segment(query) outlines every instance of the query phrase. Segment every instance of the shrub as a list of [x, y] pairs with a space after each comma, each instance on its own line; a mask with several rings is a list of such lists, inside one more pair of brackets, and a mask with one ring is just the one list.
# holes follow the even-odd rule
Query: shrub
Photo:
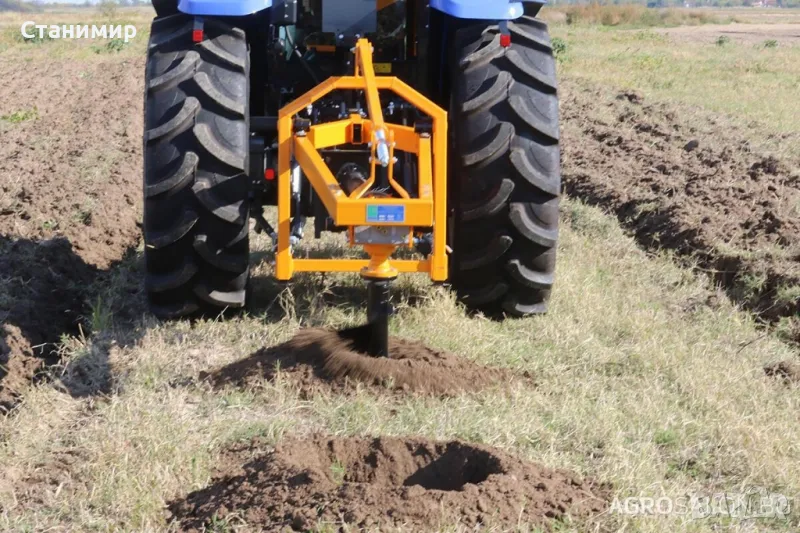
[[568, 43], [563, 39], [558, 37], [552, 38], [552, 47], [555, 58], [560, 61], [565, 61], [568, 49]]

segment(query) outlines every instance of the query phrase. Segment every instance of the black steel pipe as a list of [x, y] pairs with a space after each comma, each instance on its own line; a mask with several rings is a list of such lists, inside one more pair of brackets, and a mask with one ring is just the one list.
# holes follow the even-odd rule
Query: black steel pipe
[[267, 133], [277, 133], [278, 126], [278, 117], [268, 116], [252, 116], [250, 119], [250, 128], [251, 132], [264, 134]]
[[393, 311], [390, 301], [390, 289], [391, 280], [368, 280], [367, 314], [368, 322], [371, 332], [367, 352], [370, 356], [377, 357], [389, 357], [389, 349], [388, 344], [389, 334], [388, 330], [389, 318]]

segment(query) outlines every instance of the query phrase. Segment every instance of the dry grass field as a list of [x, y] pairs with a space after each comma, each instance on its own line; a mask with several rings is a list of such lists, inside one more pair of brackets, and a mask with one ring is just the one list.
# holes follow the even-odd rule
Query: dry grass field
[[[549, 481], [575, 475], [605, 499], [600, 511], [572, 514], [556, 511], [545, 521], [484, 522], [481, 531], [788, 532], [800, 530], [800, 362], [798, 356], [800, 297], [800, 40], [789, 36], [796, 18], [714, 11], [695, 26], [661, 27], [697, 22], [695, 15], [668, 15], [658, 24], [604, 25], [603, 20], [567, 20], [563, 10], [548, 14], [560, 63], [564, 187], [556, 289], [548, 316], [502, 322], [467, 314], [448, 290], [408, 274], [395, 284], [392, 332], [509, 376], [508, 382], [457, 394], [431, 395], [381, 385], [329, 383], [302, 365], [277, 369], [261, 367], [264, 353], [306, 327], [338, 327], [362, 322], [364, 290], [358, 276], [300, 275], [289, 286], [273, 282], [269, 239], [253, 235], [253, 294], [247, 311], [231, 318], [163, 323], [147, 314], [141, 284], [141, 95], [150, 10], [121, 8], [110, 14], [88, 10], [0, 15], [0, 406], [0, 531], [254, 531], [275, 487], [252, 471], [277, 444], [315, 442], [323, 436], [452, 440], [494, 447], [507, 463], [519, 460]], [[718, 505], [712, 517], [680, 513], [627, 515], [612, 505], [615, 498], [737, 494], [757, 489], [786, 496], [792, 506], [786, 516], [728, 517]], [[18, 36], [24, 20], [62, 24], [107, 21], [138, 26], [137, 38], [120, 48], [89, 40], [27, 42]], [[267, 530], [356, 531], [347, 518], [321, 506]], [[342, 462], [324, 463], [315, 473], [344, 493], [364, 485], [342, 451]], [[420, 498], [436, 501], [427, 512], [440, 513], [439, 531], [472, 531], [469, 513], [447, 514], [443, 492], [427, 488]], [[339, 239], [303, 243], [298, 253], [349, 252]], [[420, 530], [378, 520], [366, 529], [374, 531]], [[742, 40], [729, 30], [752, 28]], [[237, 373], [247, 379], [214, 379]]]

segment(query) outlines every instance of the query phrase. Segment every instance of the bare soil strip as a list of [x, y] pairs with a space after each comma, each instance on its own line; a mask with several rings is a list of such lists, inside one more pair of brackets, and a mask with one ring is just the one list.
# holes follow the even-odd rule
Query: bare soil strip
[[719, 36], [726, 36], [737, 42], [756, 44], [769, 40], [775, 40], [784, 45], [795, 45], [800, 42], [800, 25], [788, 23], [774, 23], [748, 24], [732, 23], [734, 24], [721, 25], [684, 26], [657, 30], [677, 41], [705, 43], [713, 43]]
[[302, 329], [289, 341], [277, 346], [262, 349], [245, 359], [201, 376], [219, 387], [229, 383], [243, 384], [254, 378], [264, 377], [271, 381], [279, 371], [298, 387], [304, 397], [310, 397], [317, 391], [324, 390], [340, 392], [352, 391], [357, 383], [382, 390], [409, 391], [435, 395], [446, 395], [478, 390], [499, 383], [506, 383], [513, 378], [510, 372], [482, 367], [463, 357], [430, 348], [419, 342], [390, 337], [390, 358], [375, 358], [358, 351], [352, 342], [327, 329]]
[[504, 528], [526, 525], [544, 526], [571, 518], [584, 522], [606, 509], [610, 492], [608, 487], [589, 480], [581, 480], [575, 474], [526, 462], [493, 448], [458, 441], [436, 442], [418, 438], [347, 438], [315, 436], [307, 438], [290, 438], [283, 441], [271, 452], [259, 452], [257, 443], [232, 450], [210, 485], [170, 504], [171, 517], [183, 531], [205, 531], [212, 523], [245, 522], [249, 528], [270, 532], [307, 531], [321, 523], [348, 524], [361, 528], [402, 525], [409, 531], [434, 531], [442, 525], [458, 523], [469, 528], [484, 524]]
[[0, 115], [7, 118], [0, 121], [0, 280], [0, 411], [10, 408], [28, 384], [58, 357], [52, 351], [62, 334], [76, 334], [78, 325], [86, 315], [90, 286], [138, 244], [141, 195], [141, 84], [142, 60], [88, 63], [57, 57], [48, 62], [29, 63], [22, 70], [15, 61], [0, 62]]
[[688, 125], [680, 110], [665, 104], [648, 105], [636, 93], [620, 93], [614, 99], [607, 91], [585, 87], [571, 79], [562, 84], [564, 182], [567, 194], [610, 209], [645, 248], [671, 250], [698, 263], [700, 268], [711, 273], [715, 281], [723, 286], [734, 300], [768, 321], [797, 315], [800, 311], [800, 299], [788, 297], [800, 284], [800, 178], [797, 162], [780, 160], [754, 151], [746, 134], [711, 122], [701, 125]]

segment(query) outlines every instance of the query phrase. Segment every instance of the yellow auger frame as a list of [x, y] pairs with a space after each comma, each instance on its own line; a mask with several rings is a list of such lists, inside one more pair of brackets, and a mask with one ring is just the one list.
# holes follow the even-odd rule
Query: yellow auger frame
[[[294, 272], [360, 272], [365, 277], [376, 279], [392, 279], [399, 272], [428, 273], [433, 281], [443, 281], [447, 278], [448, 264], [446, 237], [446, 217], [447, 113], [404, 82], [394, 77], [376, 76], [372, 59], [372, 47], [367, 39], [359, 39], [354, 49], [356, 63], [354, 76], [332, 77], [281, 109], [278, 118], [278, 242], [276, 256], [276, 278], [289, 281]], [[432, 253], [424, 260], [392, 260], [391, 256], [398, 246], [393, 244], [365, 244], [364, 249], [371, 256], [369, 260], [347, 259], [299, 259], [293, 257], [290, 245], [291, 217], [291, 166], [293, 157], [306, 176], [337, 226], [349, 226], [350, 244], [354, 244], [354, 226], [399, 226], [408, 228], [410, 245], [413, 228], [433, 227]], [[311, 126], [308, 131], [294, 131], [294, 116], [334, 90], [362, 90], [367, 101], [368, 118], [355, 114], [344, 120]], [[371, 151], [371, 171], [369, 179], [348, 195], [343, 190], [317, 150], [345, 144], [361, 144], [368, 141]], [[432, 119], [432, 134], [418, 134], [413, 127], [384, 123], [378, 90], [390, 90]], [[418, 155], [418, 191], [414, 198], [393, 179], [394, 149]], [[400, 198], [373, 198], [366, 195], [376, 179], [376, 164], [387, 166], [388, 182]], [[355, 138], [355, 129], [360, 129], [360, 138]]]

